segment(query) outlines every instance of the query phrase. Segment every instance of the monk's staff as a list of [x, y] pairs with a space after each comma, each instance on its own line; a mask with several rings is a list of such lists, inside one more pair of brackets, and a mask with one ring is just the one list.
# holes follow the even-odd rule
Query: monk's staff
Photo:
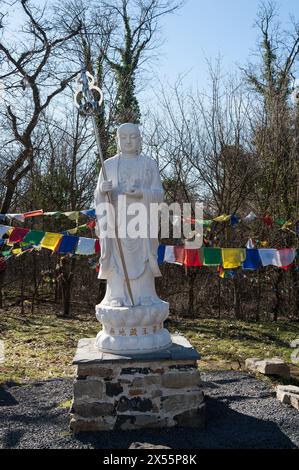
[[[103, 180], [107, 182], [107, 174], [104, 162], [99, 132], [96, 120], [96, 116], [103, 101], [103, 94], [100, 88], [95, 85], [93, 76], [83, 68], [77, 79], [78, 88], [75, 94], [75, 104], [79, 111], [87, 116], [91, 116], [98, 150], [102, 168]], [[117, 223], [115, 220], [115, 232], [116, 240], [124, 273], [125, 280], [132, 305], [134, 307], [134, 301], [123, 251], [121, 241], [119, 237]], [[110, 192], [107, 192], [108, 203], [112, 204]], [[97, 92], [99, 94], [99, 98], [97, 100], [93, 92]]]

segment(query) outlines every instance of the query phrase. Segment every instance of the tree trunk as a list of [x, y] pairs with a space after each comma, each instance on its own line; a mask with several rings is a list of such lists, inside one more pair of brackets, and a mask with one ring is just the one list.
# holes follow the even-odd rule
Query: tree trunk
[[195, 317], [194, 306], [194, 287], [196, 276], [196, 271], [191, 268], [189, 268], [188, 276], [189, 280], [188, 302], [188, 315], [192, 317], [193, 318]]
[[276, 302], [273, 311], [273, 321], [277, 322], [279, 314], [282, 310], [282, 304], [283, 298], [281, 294], [280, 287], [281, 284], [283, 280], [283, 275], [284, 273], [282, 269], [280, 269], [276, 280], [274, 284], [274, 289], [276, 297]]
[[244, 319], [243, 318], [241, 310], [241, 300], [240, 281], [237, 273], [233, 279], [233, 284], [234, 290], [233, 288], [234, 294], [234, 310], [235, 318], [238, 320]]
[[68, 266], [67, 258], [63, 257], [60, 261], [61, 271], [61, 284], [62, 288], [63, 306], [63, 317], [71, 317], [71, 299], [72, 283], [74, 276], [74, 271], [76, 262], [76, 258], [72, 256], [71, 260], [69, 270], [67, 264]]

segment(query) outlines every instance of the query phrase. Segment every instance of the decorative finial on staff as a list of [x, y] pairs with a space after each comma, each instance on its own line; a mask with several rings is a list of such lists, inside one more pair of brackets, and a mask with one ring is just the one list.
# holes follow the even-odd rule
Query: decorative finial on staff
[[[81, 73], [77, 77], [76, 81], [77, 85], [77, 89], [74, 97], [75, 105], [79, 110], [79, 112], [85, 115], [90, 116], [95, 115], [98, 111], [103, 102], [103, 94], [101, 89], [95, 85], [94, 76], [86, 70], [82, 69]], [[96, 95], [100, 95], [97, 97]]]

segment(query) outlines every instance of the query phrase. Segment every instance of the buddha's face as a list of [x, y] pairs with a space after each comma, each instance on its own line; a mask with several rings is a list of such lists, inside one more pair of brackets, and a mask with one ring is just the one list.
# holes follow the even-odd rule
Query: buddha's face
[[141, 143], [141, 137], [140, 133], [139, 128], [136, 124], [132, 124], [128, 123], [129, 124], [124, 124], [120, 126], [117, 132], [117, 136], [118, 144], [120, 150], [122, 154], [127, 155], [138, 155], [140, 151]]

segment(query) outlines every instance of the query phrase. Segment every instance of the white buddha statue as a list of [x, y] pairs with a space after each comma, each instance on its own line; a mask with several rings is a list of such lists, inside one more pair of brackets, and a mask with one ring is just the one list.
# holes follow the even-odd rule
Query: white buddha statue
[[[155, 289], [155, 277], [161, 276], [157, 261], [158, 237], [157, 233], [153, 235], [150, 230], [150, 204], [163, 202], [163, 189], [157, 165], [155, 161], [148, 157], [141, 154], [141, 137], [138, 125], [129, 123], [120, 126], [117, 132], [117, 142], [119, 154], [105, 161], [107, 180], [105, 181], [101, 170], [95, 194], [95, 202], [97, 218], [97, 229], [101, 244], [101, 253], [99, 278], [107, 280], [106, 294], [101, 304], [96, 307], [97, 318], [103, 325], [103, 330], [97, 335], [97, 346], [104, 351], [119, 353], [144, 353], [165, 348], [171, 344], [169, 332], [163, 328], [163, 323], [169, 313], [169, 305], [158, 298]], [[108, 218], [103, 216], [103, 203], [107, 203], [107, 192], [110, 193], [123, 252], [134, 302], [132, 306], [116, 239], [107, 236], [107, 223], [113, 226], [113, 222], [108, 219], [114, 216], [108, 210]], [[143, 204], [146, 222], [146, 234], [144, 238], [130, 236], [129, 225], [136, 215], [128, 215], [136, 202]]]

